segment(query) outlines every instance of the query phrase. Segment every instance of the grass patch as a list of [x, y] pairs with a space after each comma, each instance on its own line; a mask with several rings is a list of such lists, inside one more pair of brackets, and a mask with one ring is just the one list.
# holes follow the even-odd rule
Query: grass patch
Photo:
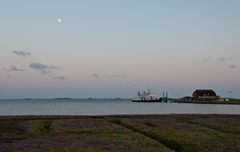
[[215, 117], [209, 118], [205, 118], [193, 119], [188, 122], [191, 123], [201, 126], [205, 127], [219, 131], [231, 134], [240, 135], [240, 118], [237, 118], [233, 116], [234, 117], [229, 118], [223, 117], [218, 118], [220, 117], [214, 118]]
[[[133, 132], [129, 130], [124, 127], [111, 123], [105, 120], [101, 119], [86, 117], [69, 118], [65, 119], [60, 118], [52, 119], [43, 119], [41, 116], [41, 119], [33, 118], [35, 119], [22, 119], [14, 124], [16, 130], [20, 129], [22, 135], [26, 135], [28, 137], [25, 139], [15, 140], [16, 138], [16, 132], [12, 132], [12, 137], [15, 137], [11, 142], [7, 142], [7, 138], [2, 140], [6, 143], [0, 144], [0, 152], [3, 148], [5, 152], [17, 151], [26, 152], [35, 151], [46, 152], [44, 151], [63, 152], [102, 152], [106, 151], [117, 152], [133, 151], [144, 152], [169, 152], [172, 151], [157, 142], [146, 137], [140, 134]], [[8, 120], [9, 126], [16, 120]], [[6, 132], [11, 131], [4, 128], [1, 128]], [[6, 125], [6, 122], [2, 122], [2, 123]]]
[[28, 137], [25, 133], [24, 135], [24, 130], [18, 127], [18, 125], [19, 121], [12, 121], [2, 120], [4, 121], [0, 121], [0, 144], [7, 143], [12, 143], [13, 141], [17, 141], [22, 140]]
[[240, 119], [240, 115], [149, 115], [135, 116], [96, 116], [92, 117], [70, 116], [55, 116], [47, 117], [43, 116], [39, 117], [18, 117], [0, 118], [0, 151], [10, 152], [15, 151], [27, 152], [36, 151], [43, 152], [47, 151], [52, 152], [100, 152], [104, 151], [119, 152], [134, 151], [141, 152], [169, 152], [173, 151], [180, 152], [210, 152], [214, 151], [219, 152], [235, 152], [240, 151], [240, 137], [239, 133]]
[[228, 102], [239, 102], [240, 104], [240, 99], [234, 98], [228, 98], [229, 101], [225, 101]]
[[[121, 126], [123, 126], [135, 132], [140, 133], [152, 139], [157, 141], [170, 148], [171, 149], [175, 150], [176, 151], [180, 151], [182, 147], [181, 146], [181, 145], [173, 140], [168, 139], [160, 136], [159, 135], [154, 133], [150, 130], [147, 128], [141, 127], [143, 126], [138, 125], [138, 127], [134, 127], [136, 126], [130, 124], [125, 121], [123, 121], [120, 119], [110, 119], [110, 122], [117, 124]], [[149, 124], [150, 123], [144, 123], [147, 124], [149, 127]], [[151, 126], [157, 126], [155, 125], [150, 125]]]
[[54, 120], [33, 120], [35, 121], [31, 121], [29, 122], [31, 126], [31, 133], [34, 134], [50, 134], [54, 132], [54, 128], [52, 126], [52, 121]]
[[[239, 151], [240, 147], [240, 136], [218, 131], [211, 128], [207, 128], [203, 126], [200, 126], [196, 124], [188, 123], [190, 119], [184, 116], [180, 117], [182, 119], [177, 119], [172, 116], [164, 116], [162, 117], [154, 118], [150, 117], [146, 118], [133, 118], [135, 117], [128, 118], [124, 117], [108, 118], [111, 122], [115, 123], [130, 129], [134, 131], [145, 135], [151, 138], [176, 151], [183, 152], [192, 152], [190, 151], [201, 152], [215, 151], [222, 152], [232, 152]], [[196, 116], [193, 116], [197, 121]], [[210, 120], [214, 119], [212, 117]]]

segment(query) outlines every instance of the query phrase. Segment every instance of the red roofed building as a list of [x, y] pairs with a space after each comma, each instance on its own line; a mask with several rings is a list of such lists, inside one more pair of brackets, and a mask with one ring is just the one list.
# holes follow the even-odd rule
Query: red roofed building
[[218, 97], [217, 94], [212, 90], [208, 90], [204, 89], [200, 90], [201, 89], [194, 91], [193, 94], [193, 99], [195, 100], [199, 100], [197, 101], [201, 100], [206, 101], [212, 100], [219, 99], [219, 95]]

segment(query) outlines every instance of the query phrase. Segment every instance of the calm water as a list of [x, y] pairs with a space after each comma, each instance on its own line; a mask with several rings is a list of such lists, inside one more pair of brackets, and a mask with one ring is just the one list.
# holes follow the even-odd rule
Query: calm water
[[101, 115], [124, 114], [173, 114], [171, 113], [183, 114], [183, 113], [187, 114], [191, 113], [192, 114], [240, 114], [240, 105], [227, 105], [205, 104], [189, 104], [167, 103], [136, 103], [129, 100], [112, 100], [108, 99], [104, 100], [103, 99], [95, 100], [85, 100], [81, 99], [67, 100], [59, 99], [61, 100], [45, 100], [0, 100], [0, 115]]

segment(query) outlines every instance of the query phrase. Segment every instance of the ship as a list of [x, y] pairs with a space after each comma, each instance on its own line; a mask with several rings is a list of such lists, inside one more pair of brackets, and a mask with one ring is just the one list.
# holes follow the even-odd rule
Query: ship
[[162, 100], [162, 98], [159, 98], [152, 90], [148, 89], [146, 90], [148, 91], [142, 91], [144, 92], [138, 91], [137, 95], [133, 100], [132, 98], [132, 102], [161, 102]]

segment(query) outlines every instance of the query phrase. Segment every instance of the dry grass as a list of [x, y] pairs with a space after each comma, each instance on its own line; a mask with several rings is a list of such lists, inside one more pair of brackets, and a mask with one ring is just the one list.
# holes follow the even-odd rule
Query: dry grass
[[235, 152], [240, 150], [240, 138], [239, 134], [240, 126], [239, 116], [234, 116], [204, 115], [167, 115], [163, 116], [143, 117], [118, 117], [114, 118], [112, 117], [105, 118], [112, 122], [126, 127], [136, 132], [139, 132], [149, 137], [158, 141], [168, 147], [176, 151], [187, 152], [206, 152], [210, 151], [221, 152]]
[[168, 152], [172, 151], [187, 152], [209, 152], [213, 151], [218, 152], [235, 152], [240, 151], [240, 115], [142, 115], [140, 116], [97, 116], [93, 117], [83, 116], [48, 116], [8, 117], [0, 117], [0, 152], [55, 152], [103, 152], [107, 151], [116, 152], [124, 152], [128, 151], [137, 152]]
[[171, 151], [166, 147], [159, 143], [145, 136], [138, 133], [132, 131], [124, 127], [114, 124], [102, 119], [98, 119], [89, 117], [81, 117], [73, 118], [75, 117], [63, 118], [49, 118], [39, 117], [39, 119], [35, 118], [31, 119], [32, 118], [22, 119], [23, 118], [15, 119], [7, 119], [0, 120], [0, 151], [22, 151], [27, 152], [36, 151], [43, 152], [47, 151], [52, 152], [58, 151], [56, 152], [96, 152], [111, 151], [116, 152], [137, 151], [156, 152], [161, 151], [166, 152]]

